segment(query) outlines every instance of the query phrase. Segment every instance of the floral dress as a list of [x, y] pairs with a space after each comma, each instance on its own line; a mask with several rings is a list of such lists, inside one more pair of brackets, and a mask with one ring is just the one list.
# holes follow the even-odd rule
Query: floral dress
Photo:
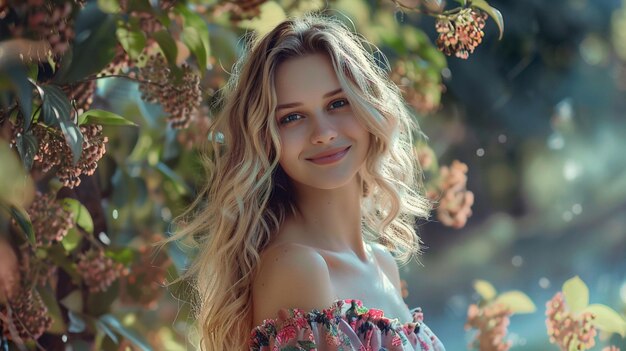
[[278, 318], [264, 320], [263, 324], [254, 328], [251, 333], [249, 344], [251, 351], [371, 351], [445, 351], [443, 344], [423, 322], [423, 314], [420, 308], [411, 309], [413, 321], [403, 324], [397, 319], [391, 319], [384, 316], [382, 310], [368, 308], [363, 306], [361, 300], [336, 300], [330, 308], [308, 312], [298, 309], [281, 309], [278, 314]]

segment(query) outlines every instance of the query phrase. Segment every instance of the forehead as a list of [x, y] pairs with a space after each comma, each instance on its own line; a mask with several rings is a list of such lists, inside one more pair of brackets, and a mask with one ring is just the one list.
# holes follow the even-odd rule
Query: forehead
[[330, 59], [324, 54], [312, 54], [289, 59], [279, 65], [275, 74], [275, 86], [278, 103], [304, 102], [304, 100], [322, 97], [323, 95], [340, 87], [340, 85]]

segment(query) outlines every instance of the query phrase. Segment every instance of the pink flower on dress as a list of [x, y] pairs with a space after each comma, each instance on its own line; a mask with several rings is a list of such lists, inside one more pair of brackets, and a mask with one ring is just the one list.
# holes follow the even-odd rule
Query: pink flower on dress
[[278, 345], [282, 345], [286, 344], [291, 340], [295, 338], [297, 334], [297, 332], [296, 328], [292, 325], [287, 325], [289, 326], [283, 326], [278, 332], [276, 336], [276, 344]]

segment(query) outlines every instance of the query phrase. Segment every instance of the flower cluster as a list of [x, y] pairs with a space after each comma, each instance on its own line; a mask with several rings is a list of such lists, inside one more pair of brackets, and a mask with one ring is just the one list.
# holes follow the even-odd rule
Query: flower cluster
[[511, 342], [505, 340], [510, 319], [511, 311], [501, 304], [489, 304], [482, 307], [473, 304], [468, 307], [468, 316], [465, 327], [467, 329], [472, 328], [478, 330], [471, 346], [482, 351], [504, 351], [509, 350], [511, 346]]
[[573, 348], [580, 350], [587, 350], [595, 345], [595, 337], [597, 333], [595, 326], [593, 325], [594, 315], [590, 313], [583, 313], [577, 316], [573, 315], [569, 310], [567, 306], [562, 292], [557, 292], [553, 298], [546, 303], [546, 325], [548, 334], [550, 338], [550, 342], [556, 344], [563, 350], [569, 350]]
[[41, 246], [49, 246], [56, 242], [61, 241], [67, 234], [74, 224], [73, 215], [71, 212], [63, 208], [62, 204], [55, 200], [54, 195], [50, 194], [43, 194], [37, 191], [34, 201], [27, 210], [31, 220], [37, 244]]
[[128, 271], [123, 265], [106, 256], [104, 250], [100, 249], [91, 249], [79, 255], [78, 264], [78, 270], [83, 280], [88, 287], [90, 292], [99, 292], [107, 290], [112, 283], [121, 276], [127, 275]]
[[142, 92], [142, 99], [152, 103], [158, 103], [162, 105], [163, 110], [169, 114], [168, 120], [171, 124], [173, 128], [187, 128], [192, 117], [197, 111], [200, 105], [202, 99], [199, 76], [186, 64], [182, 66], [182, 76], [179, 83], [173, 83], [177, 81], [167, 64], [163, 56], [159, 54], [154, 54], [149, 57], [145, 66], [139, 70], [140, 89]]
[[48, 314], [48, 310], [37, 291], [26, 287], [22, 287], [21, 291], [5, 305], [0, 305], [0, 329], [6, 339], [11, 340], [17, 343], [23, 343], [28, 340], [36, 340], [51, 326], [52, 321]]
[[429, 114], [434, 112], [440, 107], [440, 96], [444, 89], [439, 72], [434, 72], [429, 68], [424, 66], [422, 58], [415, 58], [410, 60], [406, 59], [397, 61], [391, 73], [390, 77], [401, 90], [403, 94], [404, 99], [412, 106], [414, 110], [421, 114]]
[[450, 167], [444, 166], [440, 168], [440, 174], [441, 180], [440, 187], [441, 195], [434, 191], [429, 191], [427, 195], [432, 200], [439, 200], [439, 204], [437, 208], [437, 217], [443, 224], [457, 229], [464, 227], [472, 213], [471, 207], [474, 202], [474, 194], [466, 188], [467, 182], [467, 174], [468, 169], [467, 165], [457, 160], [455, 160]]
[[260, 15], [260, 6], [264, 4], [268, 0], [236, 0], [234, 1], [221, 1], [218, 6], [217, 5], [213, 11], [213, 15], [218, 16], [223, 13], [229, 13], [231, 21], [236, 23], [242, 20], [251, 19], [256, 17]]
[[81, 82], [62, 86], [62, 90], [66, 93], [69, 99], [72, 103], [76, 110], [78, 115], [81, 114], [89, 109], [93, 101], [93, 97], [96, 87], [96, 80], [88, 80], [90, 81]]
[[487, 18], [487, 14], [477, 9], [470, 8], [466, 8], [457, 13], [452, 15], [440, 17], [436, 24], [436, 30], [439, 34], [436, 44], [439, 49], [445, 54], [449, 56], [454, 55], [459, 58], [467, 59], [469, 56], [482, 41], [484, 34], [483, 29]]
[[0, 9], [0, 17], [7, 17], [10, 12], [14, 13], [9, 29], [13, 37], [21, 37], [34, 39], [43, 41], [49, 44], [53, 57], [59, 57], [66, 52], [74, 38], [73, 21], [72, 15], [76, 2], [72, 1], [67, 1], [59, 4], [55, 1], [45, 0], [29, 0], [27, 1], [8, 1], [4, 4], [5, 8]]
[[[39, 147], [34, 159], [35, 165], [41, 168], [43, 172], [47, 172], [56, 167], [56, 175], [65, 187], [72, 188], [79, 185], [81, 181], [79, 177], [83, 174], [88, 175], [93, 175], [97, 167], [97, 163], [106, 152], [105, 144], [109, 141], [107, 137], [102, 135], [102, 126], [93, 124], [83, 125], [79, 127], [83, 137], [83, 149], [77, 165], [73, 165], [72, 152], [64, 137], [59, 129], [45, 126], [37, 123], [33, 127], [33, 132], [39, 143]], [[14, 134], [19, 133], [20, 126], [14, 130]]]
[[153, 309], [157, 307], [158, 300], [161, 298], [164, 292], [163, 285], [165, 283], [167, 267], [171, 264], [171, 261], [164, 252], [160, 251], [156, 253], [151, 249], [151, 246], [146, 245], [139, 248], [139, 259], [131, 268], [127, 277], [122, 280], [122, 300], [127, 300], [130, 302], [137, 303], [147, 308]]

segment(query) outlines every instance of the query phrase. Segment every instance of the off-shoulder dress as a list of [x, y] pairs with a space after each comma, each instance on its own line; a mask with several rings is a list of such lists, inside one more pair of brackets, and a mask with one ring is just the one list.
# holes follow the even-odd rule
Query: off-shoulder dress
[[262, 324], [252, 329], [249, 342], [250, 351], [371, 351], [445, 351], [443, 344], [424, 323], [424, 317], [421, 308], [415, 308], [410, 311], [413, 318], [412, 322], [402, 323], [397, 319], [386, 318], [382, 310], [364, 307], [360, 300], [352, 299], [335, 301], [330, 307], [322, 310], [305, 311], [300, 309], [281, 309], [278, 314], [278, 318], [265, 320]]

